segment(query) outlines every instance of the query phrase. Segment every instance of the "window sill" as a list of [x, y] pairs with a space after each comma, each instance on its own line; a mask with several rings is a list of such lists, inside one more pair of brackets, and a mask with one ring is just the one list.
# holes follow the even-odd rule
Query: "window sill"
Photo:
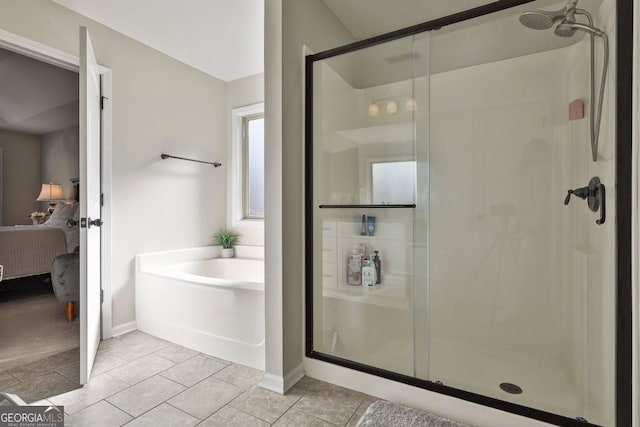
[[264, 228], [264, 219], [243, 219], [239, 220], [234, 220], [232, 224], [232, 227], [245, 227], [260, 228]]

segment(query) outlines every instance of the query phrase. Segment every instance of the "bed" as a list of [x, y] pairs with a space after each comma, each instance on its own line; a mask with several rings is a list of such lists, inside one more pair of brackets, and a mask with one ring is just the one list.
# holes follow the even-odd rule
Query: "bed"
[[25, 225], [0, 227], [0, 263], [3, 267], [3, 280], [11, 279], [35, 275], [50, 273], [53, 260], [58, 256], [67, 253], [73, 252], [79, 243], [78, 227], [69, 228], [65, 225], [68, 219], [78, 219], [78, 203], [66, 204], [60, 203], [49, 220], [41, 225]]

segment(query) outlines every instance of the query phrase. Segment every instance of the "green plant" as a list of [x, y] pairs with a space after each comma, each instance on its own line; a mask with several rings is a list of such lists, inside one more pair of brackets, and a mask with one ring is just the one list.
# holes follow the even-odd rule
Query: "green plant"
[[239, 240], [240, 235], [233, 231], [229, 231], [224, 229], [220, 229], [214, 236], [216, 240], [224, 249], [228, 249], [233, 247]]

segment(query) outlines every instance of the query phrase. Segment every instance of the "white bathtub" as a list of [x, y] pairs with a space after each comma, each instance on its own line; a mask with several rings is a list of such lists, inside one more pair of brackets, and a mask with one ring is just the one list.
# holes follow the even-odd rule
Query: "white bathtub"
[[136, 321], [139, 330], [204, 353], [264, 371], [264, 318], [264, 264], [262, 248], [236, 247], [237, 258], [226, 259], [220, 258], [219, 247], [205, 247], [182, 250], [138, 255], [136, 259]]

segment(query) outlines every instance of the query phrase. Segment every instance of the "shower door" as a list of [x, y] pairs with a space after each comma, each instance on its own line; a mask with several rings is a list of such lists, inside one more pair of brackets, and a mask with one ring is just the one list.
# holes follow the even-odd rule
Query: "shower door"
[[[314, 352], [409, 376], [414, 375], [416, 361], [414, 355], [414, 212], [423, 188], [416, 188], [416, 176], [424, 176], [424, 162], [417, 162], [416, 129], [414, 119], [419, 111], [427, 119], [428, 102], [423, 93], [417, 99], [413, 78], [420, 72], [423, 85], [428, 83], [427, 61], [429, 51], [421, 51], [413, 36], [314, 62], [307, 70], [313, 72], [313, 129], [312, 164], [306, 164], [313, 171], [308, 181], [313, 221], [307, 224], [307, 273], [312, 284], [313, 304], [307, 311], [313, 313], [307, 325]], [[367, 286], [365, 263], [377, 265], [375, 281]], [[426, 287], [426, 270], [422, 276]], [[425, 335], [419, 337], [426, 346]], [[421, 244], [426, 249], [426, 239]]]
[[[558, 37], [552, 30], [537, 32], [520, 24], [519, 18], [525, 10], [550, 8], [551, 1], [536, 1], [463, 19], [459, 15], [403, 37], [398, 34], [313, 55], [307, 58], [306, 185], [306, 355], [311, 357], [559, 425], [616, 425], [616, 292], [615, 69], [610, 61], [596, 161], [592, 159], [590, 136], [591, 80], [600, 78], [602, 54], [596, 57], [595, 75], [591, 77], [589, 33], [578, 32], [572, 37]], [[609, 34], [609, 42], [615, 47], [615, 2], [584, 0], [579, 6], [589, 9], [595, 23]], [[368, 262], [376, 269], [377, 280], [366, 284]], [[597, 177], [604, 187], [588, 189]]]
[[[518, 18], [524, 9], [543, 8], [544, 4], [538, 2], [449, 26], [431, 34], [431, 54], [429, 142], [430, 191], [429, 210], [429, 320], [423, 334], [429, 337], [429, 366], [427, 380], [570, 418], [581, 418], [598, 425], [613, 425], [614, 412], [615, 260], [615, 226], [611, 217], [598, 225], [602, 209], [592, 212], [583, 200], [572, 197], [565, 206], [568, 191], [587, 186], [592, 177], [598, 177], [607, 190], [605, 204], [613, 207], [615, 182], [613, 110], [611, 97], [614, 80], [608, 80], [597, 162], [592, 160], [589, 136], [590, 81], [588, 36], [562, 39], [550, 32], [535, 32], [519, 24]], [[607, 28], [613, 2], [605, 2], [601, 9], [590, 10], [597, 22]], [[569, 116], [569, 105], [574, 101], [587, 104], [583, 116]], [[480, 45], [493, 47], [480, 55], [476, 50]], [[461, 56], [451, 56], [452, 48]]]

